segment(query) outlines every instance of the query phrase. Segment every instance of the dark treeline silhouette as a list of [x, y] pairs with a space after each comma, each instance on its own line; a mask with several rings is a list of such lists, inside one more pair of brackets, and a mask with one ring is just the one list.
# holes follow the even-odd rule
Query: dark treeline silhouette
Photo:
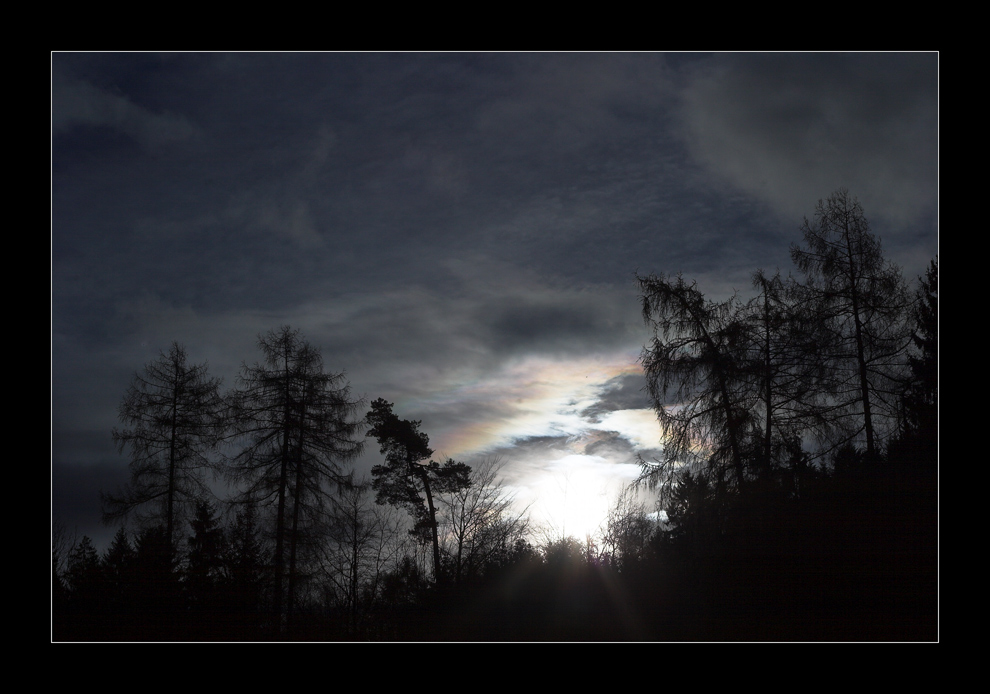
[[[858, 202], [842, 189], [819, 203], [813, 220], [804, 221], [804, 243], [791, 249], [798, 276], [754, 272], [753, 298], [712, 301], [679, 275], [639, 277], [645, 321], [653, 333], [641, 359], [662, 432], [662, 457], [643, 461], [639, 486], [621, 494], [595, 538], [548, 537], [537, 543], [525, 515], [515, 512], [495, 459], [471, 467], [454, 461], [436, 462], [419, 422], [401, 419], [386, 400], [375, 400], [362, 420], [343, 375], [325, 371], [321, 354], [287, 326], [259, 337], [263, 362], [244, 367], [230, 394], [177, 344], [145, 368], [125, 395], [113, 441], [130, 457], [131, 482], [104, 498], [105, 521], [122, 525], [101, 557], [88, 538], [74, 539], [53, 520], [52, 627], [54, 640], [933, 640], [938, 638], [938, 366], [937, 259], [911, 293], [895, 265], [886, 261]], [[377, 440], [385, 457], [368, 480], [356, 480], [349, 466], [367, 437]], [[228, 482], [226, 498], [213, 496], [220, 478]], [[647, 488], [656, 492], [655, 508], [642, 500]]]
[[643, 462], [641, 482], [657, 490], [668, 520], [658, 538], [659, 570], [686, 611], [681, 621], [662, 608], [674, 638], [807, 639], [937, 639], [937, 476], [938, 472], [937, 263], [935, 259], [913, 298], [896, 266], [884, 259], [879, 239], [872, 235], [860, 204], [843, 189], [818, 204], [814, 219], [803, 224], [804, 245], [791, 247], [799, 278], [754, 273], [755, 298], [713, 302], [681, 277], [641, 276], [644, 318], [655, 334], [642, 356], [648, 385], [664, 433], [662, 458]]

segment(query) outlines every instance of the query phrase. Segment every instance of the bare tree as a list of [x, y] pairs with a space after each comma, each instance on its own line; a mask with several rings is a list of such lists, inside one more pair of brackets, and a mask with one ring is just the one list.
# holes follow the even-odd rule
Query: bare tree
[[800, 308], [800, 289], [792, 279], [784, 279], [777, 273], [770, 277], [760, 269], [753, 275], [753, 285], [758, 294], [746, 304], [743, 316], [748, 332], [749, 353], [745, 369], [748, 380], [748, 409], [751, 413], [749, 455], [758, 474], [764, 475], [788, 461], [793, 451], [808, 432], [814, 432], [821, 439], [827, 438], [833, 424], [823, 386], [830, 374], [825, 360], [809, 358], [825, 339], [821, 322], [811, 313]]
[[326, 539], [323, 544], [321, 565], [328, 592], [333, 596], [335, 604], [344, 606], [348, 610], [355, 630], [359, 610], [362, 605], [370, 605], [376, 600], [382, 576], [398, 565], [408, 540], [407, 527], [396, 508], [375, 504], [370, 483], [365, 480], [342, 490], [336, 502]]
[[441, 540], [441, 551], [451, 569], [455, 582], [480, 574], [486, 567], [511, 551], [517, 540], [524, 539], [528, 530], [528, 516], [513, 510], [514, 501], [499, 477], [503, 464], [499, 458], [490, 458], [473, 468], [470, 474], [470, 484], [439, 496], [439, 521]]
[[233, 482], [244, 485], [241, 501], [275, 508], [274, 605], [276, 615], [281, 614], [284, 576], [288, 578], [288, 610], [290, 619], [299, 572], [297, 563], [306, 531], [319, 524], [334, 490], [351, 483], [345, 464], [359, 454], [363, 444], [355, 438], [361, 423], [351, 418], [360, 404], [351, 395], [342, 373], [325, 373], [321, 354], [303, 339], [299, 331], [284, 326], [259, 337], [258, 345], [264, 356], [264, 363], [242, 367], [238, 390], [232, 395], [232, 418], [235, 434], [244, 441], [244, 446], [229, 462], [228, 473]]
[[620, 492], [607, 517], [604, 531], [599, 544], [601, 553], [609, 556], [613, 565], [621, 571], [627, 569], [643, 559], [648, 554], [650, 543], [658, 529], [658, 523], [653, 519], [645, 503], [637, 497], [637, 488], [627, 487]]
[[904, 378], [905, 355], [910, 339], [908, 317], [910, 301], [899, 267], [884, 259], [880, 240], [872, 234], [860, 203], [843, 188], [818, 203], [813, 221], [805, 220], [803, 227], [805, 246], [791, 248], [792, 260], [804, 274], [802, 309], [810, 312], [826, 332], [826, 338], [809, 357], [827, 364], [830, 376], [827, 382], [835, 422], [843, 425], [845, 442], [864, 435], [867, 455], [872, 458], [879, 453], [884, 438], [893, 432]]
[[644, 470], [641, 479], [653, 488], [664, 485], [680, 466], [702, 466], [705, 472], [721, 480], [731, 470], [738, 485], [744, 482], [743, 446], [751, 419], [747, 353], [752, 339], [742, 318], [743, 307], [735, 296], [723, 302], [707, 301], [694, 282], [688, 285], [679, 274], [676, 278], [653, 275], [639, 278], [642, 295], [644, 319], [654, 332], [653, 338], [641, 356], [649, 394], [657, 411], [662, 433], [663, 457], [660, 461], [642, 461]]
[[113, 429], [113, 441], [121, 453], [129, 451], [131, 479], [117, 494], [102, 494], [104, 521], [108, 524], [119, 521], [138, 509], [139, 520], [151, 520], [165, 524], [167, 540], [173, 543], [178, 520], [188, 518], [198, 500], [213, 495], [206, 483], [206, 471], [217, 475], [220, 458], [209, 456], [222, 435], [224, 424], [224, 404], [219, 392], [220, 378], [209, 378], [206, 364], [188, 365], [185, 348], [174, 342], [168, 352], [146, 366], [126, 392], [118, 416], [127, 429]]

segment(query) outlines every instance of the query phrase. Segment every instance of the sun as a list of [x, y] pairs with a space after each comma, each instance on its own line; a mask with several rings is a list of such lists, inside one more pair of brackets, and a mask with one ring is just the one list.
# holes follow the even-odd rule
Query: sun
[[619, 476], [615, 465], [597, 456], [570, 454], [555, 460], [542, 471], [529, 480], [527, 485], [535, 496], [531, 511], [533, 520], [552, 536], [564, 537], [570, 536], [582, 542], [589, 536], [595, 537], [604, 529], [609, 511], [617, 493], [626, 481]]

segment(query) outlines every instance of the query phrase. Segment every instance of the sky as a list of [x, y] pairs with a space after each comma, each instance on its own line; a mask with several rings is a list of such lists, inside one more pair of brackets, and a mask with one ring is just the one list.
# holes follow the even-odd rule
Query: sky
[[[177, 340], [230, 389], [242, 365], [259, 361], [258, 335], [286, 324], [322, 351], [327, 370], [344, 373], [355, 396], [392, 401], [400, 418], [420, 420], [437, 455], [472, 463], [496, 456], [503, 460], [503, 481], [549, 534], [582, 534], [603, 518], [612, 497], [638, 473], [637, 456], [655, 456], [662, 442], [637, 359], [650, 336], [641, 316], [635, 274], [682, 273], [712, 299], [748, 293], [754, 270], [791, 272], [790, 248], [819, 199], [844, 186], [859, 199], [888, 256], [914, 282], [938, 251], [938, 53], [53, 53], [51, 57], [51, 474], [53, 519], [104, 548], [115, 530], [101, 526], [99, 494], [126, 482], [128, 461], [111, 443], [119, 403], [135, 374]], [[371, 439], [356, 467], [359, 477], [382, 459]]]

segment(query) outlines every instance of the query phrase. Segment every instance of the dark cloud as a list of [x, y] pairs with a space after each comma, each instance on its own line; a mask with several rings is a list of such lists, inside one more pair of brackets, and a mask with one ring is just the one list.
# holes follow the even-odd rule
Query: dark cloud
[[845, 54], [723, 54], [695, 64], [688, 72], [681, 98], [683, 126], [693, 153], [716, 175], [740, 190], [771, 203], [785, 219], [810, 215], [815, 202], [840, 186], [851, 188], [875, 216], [895, 219], [902, 228], [915, 222], [935, 205], [937, 173], [938, 55], [934, 53], [892, 54], [877, 53]]
[[479, 324], [487, 326], [489, 343], [497, 349], [515, 351], [579, 351], [584, 352], [596, 345], [623, 343], [629, 338], [630, 328], [628, 319], [631, 311], [616, 311], [606, 304], [607, 298], [588, 292], [583, 295], [557, 295], [534, 292], [526, 296], [510, 296], [492, 305], [482, 305], [477, 308]]
[[[361, 396], [387, 397], [443, 440], [460, 427], [512, 420], [524, 397], [498, 389], [508, 368], [534, 358], [564, 361], [638, 352], [648, 336], [639, 313], [634, 272], [685, 272], [711, 299], [746, 290], [755, 268], [786, 269], [802, 218], [838, 184], [858, 194], [909, 278], [921, 273], [936, 251], [937, 55], [446, 54], [112, 54], [56, 54], [52, 57], [52, 392], [53, 486], [75, 466], [105, 462], [97, 445], [116, 423], [116, 406], [132, 375], [176, 339], [231, 387], [242, 362], [257, 361], [256, 336], [285, 323], [300, 328]], [[615, 413], [644, 407], [634, 377], [605, 383], [594, 404], [579, 407], [593, 428]], [[539, 438], [519, 440], [519, 465], [538, 465]], [[626, 455], [619, 440], [596, 449]]]
[[604, 385], [597, 401], [592, 405], [583, 410], [580, 414], [592, 422], [600, 422], [605, 413], [621, 410], [650, 409], [653, 405], [645, 390], [645, 380], [643, 374], [625, 374], [609, 380]]

